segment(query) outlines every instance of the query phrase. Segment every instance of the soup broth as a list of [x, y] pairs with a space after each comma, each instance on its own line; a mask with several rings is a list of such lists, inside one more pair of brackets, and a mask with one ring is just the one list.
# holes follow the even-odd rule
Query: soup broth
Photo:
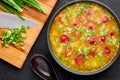
[[97, 3], [85, 2], [79, 2], [68, 6], [61, 11], [54, 19], [51, 26], [49, 38], [50, 38], [50, 45], [53, 52], [53, 53], [60, 62], [62, 64], [66, 67], [75, 71], [84, 71], [82, 72], [89, 71], [94, 71], [99, 69], [111, 62], [116, 55], [119, 48], [119, 27], [117, 22], [112, 14], [106, 9], [100, 5], [96, 4]]

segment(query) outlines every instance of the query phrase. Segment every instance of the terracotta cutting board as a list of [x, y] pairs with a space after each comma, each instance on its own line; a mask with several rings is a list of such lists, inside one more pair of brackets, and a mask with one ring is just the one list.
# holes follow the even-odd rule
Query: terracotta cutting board
[[[39, 26], [32, 28], [28, 29], [26, 35], [27, 33], [27, 37], [24, 42], [25, 42], [25, 46], [23, 47], [25, 47], [25, 51], [22, 51], [20, 48], [20, 46], [14, 47], [16, 46], [9, 46], [9, 48], [6, 48], [0, 45], [0, 59], [2, 59], [11, 64], [17, 67], [17, 68], [21, 68], [24, 62], [27, 57], [28, 53], [29, 55], [30, 49], [31, 49], [33, 45], [36, 40], [36, 39], [38, 36], [46, 21], [54, 7], [57, 1], [58, 0], [38, 0], [43, 7], [47, 10], [47, 14], [45, 15], [33, 8], [31, 8], [27, 6], [28, 10], [26, 11], [25, 9], [22, 14], [22, 15], [26, 17], [30, 18], [40, 23], [40, 26]], [[6, 29], [0, 29], [0, 35], [2, 32], [3, 31]], [[1, 40], [0, 43], [1, 45]], [[1, 9], [0, 11], [2, 11]]]

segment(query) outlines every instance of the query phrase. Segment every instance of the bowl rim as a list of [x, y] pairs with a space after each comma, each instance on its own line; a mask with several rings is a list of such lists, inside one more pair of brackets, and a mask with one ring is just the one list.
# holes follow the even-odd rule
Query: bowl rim
[[[74, 0], [76, 1], [71, 1], [65, 4], [54, 13], [49, 23], [47, 31], [47, 41], [48, 47], [50, 51], [50, 53], [59, 66], [60, 66], [67, 71], [74, 74], [79, 75], [92, 75], [97, 74], [101, 72], [102, 72], [110, 67], [115, 61], [118, 57], [120, 53], [120, 46], [119, 44], [119, 48], [116, 55], [115, 55], [113, 59], [102, 68], [100, 68], [94, 71], [82, 72], [73, 70], [68, 68], [61, 63], [54, 54], [51, 48], [50, 43], [49, 36], [51, 25], [56, 16], [64, 9], [68, 6], [75, 3], [82, 2], [91, 2], [99, 5], [103, 7], [109, 11], [114, 17], [118, 24], [120, 26], [120, 21], [118, 17], [114, 11], [109, 7], [103, 3], [99, 1], [89, 0]], [[119, 26], [119, 30], [120, 28]]]

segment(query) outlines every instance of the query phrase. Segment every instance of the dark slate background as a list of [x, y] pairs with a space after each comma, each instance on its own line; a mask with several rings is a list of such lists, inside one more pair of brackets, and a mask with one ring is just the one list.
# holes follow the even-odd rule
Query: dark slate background
[[[22, 68], [21, 70], [20, 68], [20, 70], [16, 68], [2, 60], [0, 60], [0, 80], [43, 80], [37, 76], [31, 69], [29, 62], [31, 57], [34, 54], [38, 54], [36, 53], [42, 54], [48, 57], [52, 63], [56, 71], [57, 75], [59, 79], [60, 80], [120, 80], [120, 55], [118, 58], [112, 66], [103, 72], [95, 75], [89, 76], [79, 76], [68, 72], [63, 69], [55, 62], [50, 54], [47, 43], [47, 30], [49, 22], [51, 19], [53, 15], [56, 11], [57, 10], [62, 6], [67, 3], [71, 1], [74, 1], [72, 0], [58, 0], [58, 1], [53, 11], [45, 25], [44, 28], [43, 28], [41, 33], [40, 33], [38, 38], [30, 52], [30, 53], [27, 58], [27, 59], [24, 64]], [[120, 1], [118, 0], [100, 0], [98, 1], [102, 2], [108, 6], [115, 11], [115, 12], [119, 18], [120, 20]]]

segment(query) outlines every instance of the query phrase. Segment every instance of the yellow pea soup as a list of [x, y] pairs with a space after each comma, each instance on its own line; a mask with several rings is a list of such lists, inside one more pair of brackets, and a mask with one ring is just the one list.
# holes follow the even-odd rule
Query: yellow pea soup
[[119, 31], [119, 27], [117, 22], [113, 15], [106, 9], [100, 5], [90, 2], [77, 2], [63, 9], [54, 19], [51, 26], [50, 31], [49, 37], [50, 39], [50, 45], [53, 52], [53, 53], [60, 62], [62, 64], [66, 67], [71, 69], [75, 71], [86, 72], [91, 71], [95, 71], [102, 68], [113, 60], [116, 55], [119, 48], [119, 44], [120, 40], [119, 38], [120, 36]]

